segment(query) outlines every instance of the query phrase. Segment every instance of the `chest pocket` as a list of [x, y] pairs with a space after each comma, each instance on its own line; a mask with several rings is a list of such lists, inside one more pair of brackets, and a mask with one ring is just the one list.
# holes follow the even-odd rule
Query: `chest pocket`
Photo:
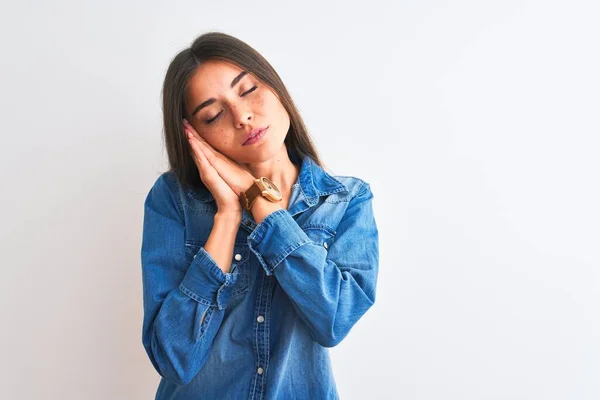
[[[235, 243], [231, 261], [230, 273], [238, 274], [238, 278], [232, 288], [232, 295], [233, 297], [245, 294], [249, 288], [250, 275], [249, 264], [249, 249], [246, 243]], [[204, 243], [190, 240], [185, 241], [186, 255], [188, 262], [191, 263]]]
[[302, 228], [310, 239], [316, 244], [317, 244], [328, 250], [333, 243], [335, 239], [335, 230], [330, 228], [325, 225], [316, 225], [312, 224], [312, 225], [303, 226]]

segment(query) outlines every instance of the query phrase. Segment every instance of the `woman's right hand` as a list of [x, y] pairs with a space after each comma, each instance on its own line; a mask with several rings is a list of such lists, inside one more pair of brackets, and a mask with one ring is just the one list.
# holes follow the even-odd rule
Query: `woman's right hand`
[[203, 151], [202, 147], [198, 142], [199, 139], [186, 129], [185, 133], [191, 148], [191, 155], [198, 169], [201, 180], [205, 185], [209, 189], [216, 201], [219, 214], [224, 215], [226, 214], [238, 216], [241, 220], [242, 212], [242, 206], [240, 202], [239, 197], [221, 177], [215, 168], [210, 164]]

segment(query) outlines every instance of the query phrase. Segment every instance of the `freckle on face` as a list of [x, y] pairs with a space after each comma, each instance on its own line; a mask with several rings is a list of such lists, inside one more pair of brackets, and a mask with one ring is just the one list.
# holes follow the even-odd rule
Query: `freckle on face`
[[255, 101], [255, 104], [260, 107], [262, 107], [265, 103], [265, 99], [263, 97], [259, 98], [259, 99]]

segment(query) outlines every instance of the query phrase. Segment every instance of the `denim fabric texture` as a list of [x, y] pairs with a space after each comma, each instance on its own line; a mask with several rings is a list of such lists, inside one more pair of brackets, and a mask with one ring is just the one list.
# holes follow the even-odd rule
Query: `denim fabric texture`
[[184, 188], [172, 172], [165, 172], [158, 177], [145, 199], [141, 258], [143, 293], [143, 310], [142, 343], [151, 362], [161, 378], [155, 398], [160, 400], [237, 399], [339, 399], [328, 350], [340, 343], [355, 324], [375, 302], [379, 257], [379, 242], [372, 201], [373, 195], [368, 183], [356, 177], [330, 175], [307, 155], [300, 162], [300, 173], [293, 187], [288, 208], [273, 212], [257, 225], [250, 212], [244, 211], [232, 254], [230, 272], [224, 273], [203, 246], [211, 231], [217, 207], [211, 193], [204, 187], [193, 189]]

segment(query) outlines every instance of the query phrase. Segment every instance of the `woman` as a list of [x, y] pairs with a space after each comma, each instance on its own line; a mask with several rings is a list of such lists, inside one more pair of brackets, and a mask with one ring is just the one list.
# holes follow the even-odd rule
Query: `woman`
[[240, 40], [226, 34], [213, 32], [199, 36], [190, 47], [177, 55], [168, 68], [163, 89], [164, 135], [171, 169], [159, 176], [145, 199], [143, 235], [141, 253], [144, 303], [143, 344], [151, 361], [161, 378], [156, 399], [338, 399], [327, 348], [337, 345], [374, 302], [378, 269], [378, 233], [373, 212], [370, 184], [356, 177], [333, 176], [325, 171], [295, 105], [275, 70], [258, 52]]

